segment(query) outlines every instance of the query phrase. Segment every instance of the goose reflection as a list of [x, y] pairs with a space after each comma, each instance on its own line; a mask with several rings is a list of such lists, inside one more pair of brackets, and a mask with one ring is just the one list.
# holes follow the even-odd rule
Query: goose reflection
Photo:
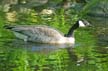
[[30, 42], [26, 42], [26, 43], [21, 40], [15, 40], [17, 41], [13, 42], [13, 45], [16, 47], [20, 47], [25, 49], [29, 51], [36, 52], [48, 53], [51, 52], [61, 49], [68, 48], [73, 48], [74, 46], [70, 44], [71, 45], [67, 44], [69, 45], [65, 44], [61, 44], [57, 45], [53, 44], [42, 44], [36, 43], [38, 44]]

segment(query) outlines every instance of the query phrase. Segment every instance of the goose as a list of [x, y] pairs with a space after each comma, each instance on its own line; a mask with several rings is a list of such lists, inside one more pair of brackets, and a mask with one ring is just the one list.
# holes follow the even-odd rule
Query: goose
[[21, 39], [27, 42], [27, 41], [32, 42], [41, 43], [56, 44], [75, 44], [74, 31], [76, 29], [80, 27], [85, 27], [90, 25], [88, 21], [84, 20], [80, 20], [76, 21], [76, 22], [72, 27], [71, 26], [68, 32], [64, 35], [59, 32], [53, 28], [49, 27], [50, 26], [35, 25], [7, 25], [3, 26], [7, 29], [10, 29], [12, 32], [13, 30], [13, 32], [17, 38]]

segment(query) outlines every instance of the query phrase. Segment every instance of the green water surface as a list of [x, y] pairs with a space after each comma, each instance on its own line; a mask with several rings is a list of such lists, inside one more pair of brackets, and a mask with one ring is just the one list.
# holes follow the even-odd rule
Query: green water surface
[[[4, 29], [1, 30], [1, 34], [2, 36], [0, 38], [0, 71], [108, 71], [108, 48], [106, 44], [106, 42], [104, 46], [104, 42], [97, 40], [96, 36], [94, 35], [94, 31], [92, 31], [90, 30], [94, 28], [93, 27], [91, 28], [87, 28], [81, 29], [83, 28], [78, 29], [75, 33], [76, 42], [74, 48], [73, 46], [61, 45], [56, 45], [40, 44], [28, 42], [23, 42], [22, 40], [16, 39], [12, 32], [8, 31]], [[102, 42], [99, 44], [103, 44], [102, 46], [98, 44], [98, 42]]]

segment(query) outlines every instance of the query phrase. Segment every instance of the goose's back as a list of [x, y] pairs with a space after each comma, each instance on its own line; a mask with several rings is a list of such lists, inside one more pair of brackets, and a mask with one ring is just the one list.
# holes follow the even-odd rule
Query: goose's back
[[53, 42], [54, 41], [58, 41], [59, 39], [63, 37], [63, 35], [61, 33], [54, 29], [47, 26], [14, 26], [16, 27], [12, 28], [12, 30], [18, 32], [27, 36], [28, 36], [28, 40], [35, 42], [43, 42], [41, 43], [46, 42], [47, 43], [51, 41]]

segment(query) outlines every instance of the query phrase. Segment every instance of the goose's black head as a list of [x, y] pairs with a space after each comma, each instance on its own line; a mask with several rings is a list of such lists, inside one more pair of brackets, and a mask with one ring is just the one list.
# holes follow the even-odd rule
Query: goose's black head
[[80, 27], [84, 27], [91, 26], [89, 22], [86, 20], [80, 20], [76, 21], [76, 22], [70, 29], [70, 30], [74, 30]]
[[91, 26], [89, 22], [85, 20], [80, 20], [76, 21], [76, 23], [69, 29], [68, 33], [63, 36], [67, 37], [72, 37], [74, 30], [80, 27], [82, 27]]
[[85, 20], [79, 20], [75, 23], [78, 24], [78, 27], [84, 27], [91, 26], [89, 22]]

